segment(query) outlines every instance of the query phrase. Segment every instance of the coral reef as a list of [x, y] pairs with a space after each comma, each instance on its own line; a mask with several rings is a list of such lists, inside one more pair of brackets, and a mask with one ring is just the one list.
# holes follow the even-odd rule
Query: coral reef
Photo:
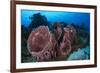
[[67, 60], [81, 60], [90, 59], [90, 50], [88, 45], [87, 47], [83, 48], [80, 49], [80, 48], [76, 51], [75, 51], [71, 54], [69, 56]]
[[35, 60], [38, 61], [50, 61], [55, 59], [58, 60], [63, 60], [67, 57], [65, 56], [68, 56], [73, 49], [72, 50], [72, 45], [71, 45], [76, 36], [76, 30], [73, 26], [69, 25], [65, 26], [67, 27], [62, 28], [62, 25], [60, 23], [56, 22], [55, 24], [54, 22], [54, 27], [55, 27], [54, 31], [54, 35], [51, 33], [48, 27], [49, 26], [40, 26], [31, 32], [28, 39], [27, 44], [28, 49], [31, 54], [32, 54], [33, 58], [37, 59]]
[[[41, 13], [36, 13], [29, 17], [29, 18], [31, 22], [27, 24], [29, 24], [29, 26], [26, 26], [23, 22], [21, 25], [21, 61], [22, 63], [29, 62], [37, 62], [46, 61], [50, 61], [73, 60], [83, 60], [89, 59], [90, 55], [90, 51], [86, 51], [91, 49], [90, 48], [90, 47], [87, 48], [86, 46], [90, 46], [90, 26], [86, 26], [90, 24], [88, 24], [83, 22], [79, 23], [80, 24], [71, 21], [69, 24], [68, 21], [64, 20], [66, 18], [62, 19], [65, 21], [60, 20], [56, 20], [57, 18], [55, 20], [53, 19], [50, 21], [46, 15], [42, 15]], [[73, 18], [75, 18], [74, 16]], [[72, 20], [71, 18], [70, 20]], [[26, 19], [25, 20], [26, 22]]]

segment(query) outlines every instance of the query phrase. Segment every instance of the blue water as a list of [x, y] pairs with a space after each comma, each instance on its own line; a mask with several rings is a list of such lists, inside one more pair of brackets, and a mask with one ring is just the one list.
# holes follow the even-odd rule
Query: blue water
[[64, 22], [69, 24], [73, 23], [77, 25], [81, 25], [83, 22], [85, 26], [89, 29], [90, 29], [90, 13], [86, 13], [82, 12], [84, 13], [80, 12], [68, 12], [54, 11], [43, 11], [29, 10], [21, 10], [21, 24], [27, 27], [28, 27], [31, 22], [31, 19], [29, 19], [33, 14], [40, 13], [40, 14], [45, 16], [50, 23], [53, 23], [57, 21], [60, 22]]

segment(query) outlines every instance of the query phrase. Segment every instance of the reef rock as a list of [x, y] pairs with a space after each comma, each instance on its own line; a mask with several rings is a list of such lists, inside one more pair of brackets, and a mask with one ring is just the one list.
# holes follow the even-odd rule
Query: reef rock
[[41, 26], [37, 28], [30, 33], [27, 43], [27, 46], [30, 53], [32, 54], [33, 58], [37, 59], [35, 60], [38, 61], [48, 61], [56, 57], [55, 47], [56, 43], [55, 39], [52, 37], [52, 35], [49, 30], [47, 26]]

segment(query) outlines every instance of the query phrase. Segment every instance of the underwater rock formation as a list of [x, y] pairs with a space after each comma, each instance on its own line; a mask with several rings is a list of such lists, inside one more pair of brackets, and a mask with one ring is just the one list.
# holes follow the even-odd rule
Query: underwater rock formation
[[49, 31], [48, 27], [46, 26], [41, 26], [31, 32], [28, 39], [27, 44], [28, 49], [31, 54], [32, 54], [33, 58], [35, 58], [37, 62], [38, 61], [46, 61], [50, 60], [55, 57], [56, 57], [56, 52], [53, 50], [55, 50], [54, 47], [55, 49], [55, 44], [56, 42]]

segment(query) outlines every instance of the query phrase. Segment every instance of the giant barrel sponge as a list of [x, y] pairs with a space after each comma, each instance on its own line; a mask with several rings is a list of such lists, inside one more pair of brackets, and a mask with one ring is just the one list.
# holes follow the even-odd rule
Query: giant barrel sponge
[[[63, 28], [63, 29], [59, 27], [62, 27], [57, 25], [57, 27], [54, 32], [55, 32], [55, 36], [51, 33], [48, 27], [49, 26], [40, 26], [36, 28], [36, 29], [31, 32], [28, 38], [27, 45], [29, 51], [32, 55], [33, 58], [37, 61], [50, 61], [55, 59], [56, 60], [63, 60], [67, 57], [65, 56], [68, 56], [72, 50], [72, 46], [71, 45], [76, 35], [76, 31], [74, 27], [70, 25], [67, 25], [69, 26]], [[59, 23], [55, 23], [57, 24], [61, 25]]]
[[53, 50], [55, 50], [55, 46], [56, 42], [54, 38], [52, 36], [47, 26], [41, 26], [37, 28], [30, 33], [27, 43], [27, 46], [29, 51], [32, 55], [35, 60], [36, 58], [36, 61], [48, 61], [52, 59], [56, 56], [56, 52]]

